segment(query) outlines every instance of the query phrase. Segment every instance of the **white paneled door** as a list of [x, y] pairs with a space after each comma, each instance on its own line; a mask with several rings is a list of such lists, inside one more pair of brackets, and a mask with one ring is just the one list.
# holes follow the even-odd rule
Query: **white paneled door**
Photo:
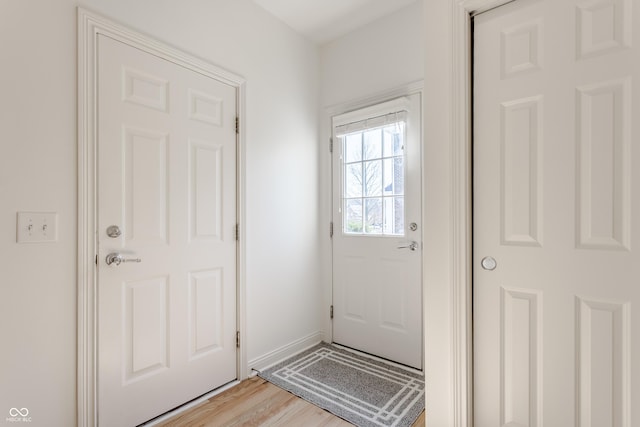
[[334, 117], [333, 188], [333, 342], [417, 368], [422, 370], [422, 285], [421, 276], [422, 232], [420, 226], [421, 208], [421, 129], [420, 95], [416, 94]]
[[640, 103], [640, 13], [633, 0], [519, 0], [475, 17], [474, 28], [474, 388], [475, 426], [529, 426], [630, 427], [640, 425], [640, 321], [636, 310], [640, 300], [640, 151], [635, 143], [640, 136], [637, 108]]
[[98, 36], [98, 213], [98, 414], [100, 426], [132, 426], [144, 422], [211, 390], [236, 379], [236, 130], [236, 90], [230, 86], [105, 36]]

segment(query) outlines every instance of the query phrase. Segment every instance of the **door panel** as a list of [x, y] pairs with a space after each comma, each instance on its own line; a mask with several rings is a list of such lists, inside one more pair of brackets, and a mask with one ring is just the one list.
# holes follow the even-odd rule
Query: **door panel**
[[168, 349], [169, 337], [167, 325], [169, 318], [167, 306], [168, 298], [168, 277], [161, 277], [124, 283], [124, 295], [123, 299], [124, 313], [124, 354], [126, 370], [124, 383], [129, 383], [139, 379], [144, 375], [150, 375], [167, 368], [169, 359]]
[[333, 238], [333, 342], [422, 369], [422, 309], [421, 230], [418, 223], [421, 216], [420, 95], [413, 96], [354, 113], [350, 113], [334, 121], [342, 131], [335, 141], [333, 164], [333, 195], [335, 232]]
[[[99, 423], [105, 426], [137, 425], [218, 387], [236, 379], [236, 243], [234, 233], [236, 221], [236, 92], [232, 87], [104, 36], [98, 36], [98, 95], [98, 379]], [[106, 264], [109, 253], [120, 253], [123, 258], [141, 261]], [[121, 236], [109, 237], [105, 231], [114, 224], [120, 228]]]
[[[167, 244], [169, 235], [168, 224], [168, 168], [168, 134], [156, 132], [150, 129], [133, 128], [125, 125], [123, 129], [124, 137], [123, 158], [125, 190], [122, 194], [121, 204], [124, 208], [124, 229], [126, 230], [124, 247], [135, 247], [139, 245], [151, 246]], [[144, 200], [144, 203], [135, 203], [136, 200]]]
[[[640, 167], [639, 150], [632, 150], [632, 137], [640, 133], [640, 124], [631, 117], [640, 95], [633, 80], [640, 77], [639, 33], [630, 34], [632, 23], [640, 29], [638, 14], [627, 0], [519, 0], [474, 17], [474, 296], [474, 405], [476, 426], [594, 426], [631, 427], [640, 419], [639, 405], [631, 405], [640, 399], [640, 366], [632, 356], [640, 351], [640, 325], [630, 309], [640, 302], [640, 255], [637, 249], [640, 223], [633, 214], [640, 208], [640, 194], [631, 171]], [[483, 269], [482, 260], [490, 255], [498, 264], [494, 270]]]

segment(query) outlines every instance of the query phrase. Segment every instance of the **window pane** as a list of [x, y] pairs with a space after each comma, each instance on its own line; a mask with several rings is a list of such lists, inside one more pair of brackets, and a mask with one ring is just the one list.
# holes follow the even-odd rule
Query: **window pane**
[[374, 199], [365, 199], [366, 210], [365, 225], [365, 234], [382, 234], [382, 204], [380, 198], [376, 198]]
[[401, 122], [396, 124], [391, 125], [384, 128], [384, 157], [398, 156], [403, 154], [404, 136], [404, 124], [405, 123]]
[[356, 133], [354, 134], [349, 134], [344, 137], [345, 142], [344, 145], [344, 162], [348, 163], [362, 160], [362, 133]]
[[383, 195], [386, 196], [392, 195], [394, 191], [394, 174], [393, 159], [384, 159], [383, 162]]
[[393, 160], [393, 181], [394, 183], [393, 194], [398, 195], [404, 195], [404, 157], [394, 157]]
[[393, 211], [394, 219], [394, 226], [393, 228], [394, 234], [400, 235], [404, 235], [404, 197], [396, 197], [392, 200], [394, 200], [394, 207]]
[[386, 197], [383, 199], [384, 217], [384, 234], [391, 235], [404, 235], [404, 207], [403, 198], [399, 197]]
[[363, 182], [362, 181], [362, 163], [346, 164], [345, 167], [345, 174], [344, 183], [345, 181], [344, 197], [348, 198], [355, 197], [361, 197], [362, 195]]
[[363, 229], [362, 216], [362, 199], [345, 199], [344, 216], [344, 233], [362, 233]]
[[374, 159], [382, 157], [382, 129], [377, 129], [364, 132], [364, 159]]
[[364, 196], [380, 196], [382, 193], [382, 160], [375, 160], [377, 161], [364, 162], [362, 171], [364, 175]]
[[404, 195], [404, 159], [401, 157], [395, 157], [393, 158], [383, 160], [383, 196], [398, 195]]
[[384, 197], [383, 200], [383, 215], [384, 219], [383, 228], [383, 233], [386, 235], [394, 235], [394, 222], [393, 207], [394, 197]]
[[394, 143], [393, 134], [393, 127], [388, 126], [383, 129], [383, 157], [389, 157], [393, 156], [393, 141]]

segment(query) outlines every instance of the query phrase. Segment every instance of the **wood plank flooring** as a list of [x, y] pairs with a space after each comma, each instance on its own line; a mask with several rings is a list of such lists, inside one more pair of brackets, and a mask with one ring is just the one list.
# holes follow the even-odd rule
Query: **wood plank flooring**
[[[197, 427], [272, 426], [313, 427], [317, 426], [336, 427], [347, 427], [351, 424], [332, 414], [309, 403], [282, 389], [269, 383], [259, 377], [255, 377], [244, 381], [238, 385], [159, 425], [163, 427]], [[412, 427], [418, 427], [426, 425], [424, 410]]]

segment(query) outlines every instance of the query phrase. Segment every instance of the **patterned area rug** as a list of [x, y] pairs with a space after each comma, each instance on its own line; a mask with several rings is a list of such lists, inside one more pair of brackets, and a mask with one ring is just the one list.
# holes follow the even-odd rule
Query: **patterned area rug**
[[392, 426], [402, 427], [411, 426], [424, 409], [424, 376], [413, 371], [395, 366], [330, 345], [322, 343], [314, 347], [260, 373], [260, 377], [360, 427], [379, 426]]

